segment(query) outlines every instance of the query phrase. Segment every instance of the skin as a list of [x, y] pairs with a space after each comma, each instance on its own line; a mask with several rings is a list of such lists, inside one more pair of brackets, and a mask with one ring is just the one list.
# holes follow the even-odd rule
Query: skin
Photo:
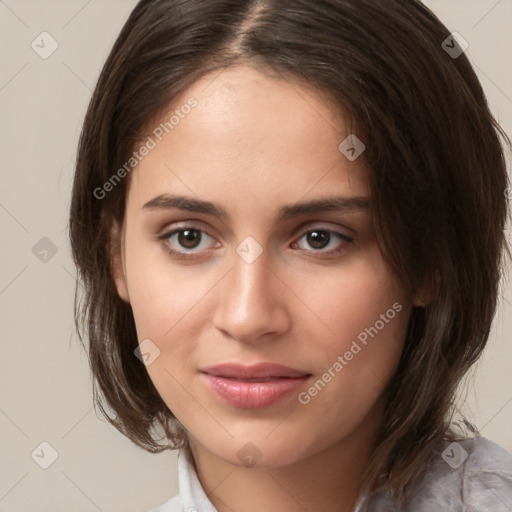
[[[370, 199], [363, 157], [350, 162], [337, 148], [348, 135], [342, 113], [316, 92], [244, 65], [202, 78], [173, 102], [171, 112], [193, 96], [199, 103], [131, 172], [124, 226], [113, 226], [113, 236], [121, 236], [120, 252], [114, 256], [113, 272], [119, 294], [133, 309], [139, 341], [151, 339], [161, 353], [146, 369], [164, 401], [187, 430], [199, 478], [213, 504], [220, 511], [350, 511], [357, 496], [357, 482], [368, 460], [382, 416], [382, 395], [400, 359], [411, 307], [415, 302], [384, 262], [373, 227], [369, 209], [308, 213], [278, 221], [278, 211], [283, 205], [335, 195]], [[372, 326], [396, 302], [403, 308], [307, 405], [299, 403], [296, 395], [262, 410], [240, 409], [224, 402], [204, 384], [198, 369], [226, 362], [255, 363], [265, 361], [287, 365], [313, 375], [305, 390], [325, 373], [365, 328]], [[172, 208], [142, 208], [147, 202], [162, 194], [184, 195], [216, 203], [227, 211], [229, 219]], [[264, 251], [250, 264], [235, 250], [250, 235]], [[177, 234], [163, 241], [157, 237], [178, 228], [202, 230], [203, 239], [189, 245]], [[262, 456], [254, 467], [245, 467], [236, 454], [248, 443], [252, 443]], [[354, 239], [349, 243], [333, 236], [320, 247], [307, 235], [313, 230], [331, 230]], [[190, 256], [179, 260], [165, 250], [169, 246]]]

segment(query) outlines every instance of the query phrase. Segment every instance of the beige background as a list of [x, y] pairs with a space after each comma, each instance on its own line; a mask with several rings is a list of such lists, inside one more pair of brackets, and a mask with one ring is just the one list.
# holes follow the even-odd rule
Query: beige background
[[[151, 455], [138, 448], [93, 413], [88, 362], [75, 337], [72, 316], [74, 273], [66, 231], [75, 150], [85, 110], [101, 66], [135, 1], [78, 0], [42, 1], [0, 0], [0, 37], [2, 60], [0, 71], [1, 159], [0, 223], [3, 243], [0, 283], [1, 332], [0, 425], [2, 443], [0, 467], [0, 512], [59, 512], [80, 511], [143, 512], [167, 499], [177, 491], [174, 453]], [[512, 137], [512, 4], [511, 0], [447, 1], [425, 1], [451, 30], [458, 31], [469, 43], [468, 55], [476, 68], [497, 118]], [[469, 415], [484, 435], [512, 452], [512, 342], [512, 290], [508, 283], [503, 290], [501, 305], [486, 354], [480, 362], [469, 390]], [[48, 59], [42, 59], [30, 46], [42, 31], [48, 31], [60, 46]], [[58, 249], [54, 256], [49, 251], [46, 263], [39, 260], [31, 249], [45, 236]], [[51, 448], [38, 448], [41, 442], [48, 442], [59, 456], [48, 469], [42, 469], [30, 455], [40, 463], [50, 462]]]

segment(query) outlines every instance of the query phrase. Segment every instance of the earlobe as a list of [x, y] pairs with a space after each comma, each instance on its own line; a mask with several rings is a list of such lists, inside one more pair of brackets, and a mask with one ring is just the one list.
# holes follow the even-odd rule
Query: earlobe
[[123, 247], [123, 233], [117, 222], [114, 221], [111, 230], [110, 234], [109, 257], [110, 271], [116, 287], [118, 294], [122, 300], [128, 303], [130, 302], [129, 297], [125, 271]]
[[426, 306], [428, 302], [427, 298], [428, 294], [426, 292], [425, 286], [422, 286], [421, 288], [417, 290], [414, 294], [413, 301], [413, 306], [418, 307], [426, 307]]
[[421, 286], [418, 288], [414, 294], [413, 305], [417, 307], [426, 307], [435, 301], [439, 293], [440, 287], [440, 274], [437, 269], [429, 279], [425, 279]]
[[427, 304], [427, 302], [421, 297], [416, 297], [414, 301], [413, 302], [413, 306], [416, 307], [420, 307], [425, 308]]

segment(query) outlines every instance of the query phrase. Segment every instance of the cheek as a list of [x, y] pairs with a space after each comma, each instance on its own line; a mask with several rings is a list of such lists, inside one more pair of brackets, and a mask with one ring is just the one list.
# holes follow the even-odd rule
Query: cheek
[[177, 417], [189, 417], [191, 413], [191, 396], [186, 390], [189, 377], [187, 370], [194, 365], [194, 342], [201, 337], [202, 322], [198, 321], [205, 303], [204, 298], [214, 283], [210, 284], [208, 279], [200, 279], [196, 268], [195, 273], [192, 267], [179, 267], [170, 262], [167, 254], [155, 244], [149, 248], [138, 248], [134, 243], [131, 247], [127, 241], [126, 262], [128, 288], [139, 344], [148, 338], [153, 343], [142, 347], [148, 347], [153, 356], [146, 370], [156, 389], [164, 401]]
[[154, 339], [160, 345], [185, 323], [190, 324], [192, 318], [198, 314], [198, 307], [214, 284], [208, 273], [204, 273], [203, 277], [198, 278], [199, 270], [193, 266], [179, 266], [172, 262], [170, 257], [158, 243], [131, 244], [127, 235], [126, 246], [126, 260], [128, 291], [137, 329], [139, 339], [146, 338]]
[[402, 353], [410, 311], [406, 295], [376, 252], [372, 257], [359, 261], [348, 270], [332, 276], [309, 276], [302, 293], [308, 292], [314, 310], [319, 312], [319, 317], [331, 333], [326, 336], [327, 329], [323, 328], [322, 334], [315, 337], [315, 351], [311, 358], [320, 370], [317, 381], [304, 397], [303, 403], [314, 403], [328, 415], [331, 410], [333, 422], [346, 412], [357, 415], [359, 411], [362, 415], [382, 393], [396, 369]]
[[306, 279], [300, 278], [295, 279], [295, 283], [301, 283], [296, 290], [298, 296], [304, 297], [304, 301], [317, 316], [322, 328], [322, 336], [317, 336], [328, 353], [342, 353], [350, 347], [352, 341], [358, 339], [363, 343], [374, 336], [389, 337], [391, 343], [397, 338], [402, 339], [401, 333], [407, 323], [406, 298], [397, 280], [393, 278], [382, 260], [379, 251], [367, 251], [365, 258], [356, 259], [344, 268], [320, 269], [313, 274], [309, 272]]

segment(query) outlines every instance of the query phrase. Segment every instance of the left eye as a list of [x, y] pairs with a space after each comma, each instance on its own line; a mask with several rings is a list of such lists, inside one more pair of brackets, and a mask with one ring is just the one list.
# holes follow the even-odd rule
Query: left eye
[[[314, 252], [330, 252], [343, 249], [344, 245], [353, 241], [353, 239], [341, 233], [328, 230], [314, 229], [305, 233], [299, 240], [306, 239], [308, 245], [314, 249]], [[338, 248], [325, 250], [331, 243], [333, 241], [335, 246], [338, 245]], [[294, 244], [299, 246], [299, 243]]]

